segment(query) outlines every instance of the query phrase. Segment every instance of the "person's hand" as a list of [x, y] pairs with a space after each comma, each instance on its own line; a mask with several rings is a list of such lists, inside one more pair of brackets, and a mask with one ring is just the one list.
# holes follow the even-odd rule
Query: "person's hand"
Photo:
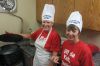
[[57, 56], [51, 56], [50, 60], [53, 62], [58, 64], [59, 63], [58, 60], [59, 62], [59, 57]]

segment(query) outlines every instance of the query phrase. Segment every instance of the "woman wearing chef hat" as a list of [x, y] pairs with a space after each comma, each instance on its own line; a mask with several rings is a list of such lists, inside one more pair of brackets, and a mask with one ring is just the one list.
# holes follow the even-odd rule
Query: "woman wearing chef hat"
[[[62, 45], [62, 52], [61, 56], [62, 60], [61, 59], [62, 63], [61, 66], [94, 66], [92, 59], [92, 55], [90, 50], [88, 46], [82, 41], [79, 39], [79, 36], [82, 30], [82, 26], [83, 22], [82, 21], [82, 17], [80, 13], [78, 12], [80, 11], [75, 11], [73, 12], [72, 12], [68, 19], [66, 23], [66, 29], [67, 27], [66, 32], [66, 34], [68, 38], [66, 38], [68, 39], [64, 41]], [[54, 61], [55, 62], [57, 62], [57, 58], [58, 60], [57, 56]]]
[[33, 66], [48, 66], [51, 60], [56, 56], [57, 56], [58, 52], [60, 49], [60, 44], [61, 42], [60, 37], [53, 27], [52, 28], [54, 21], [55, 9], [54, 5], [50, 4], [45, 4], [42, 15], [42, 28], [39, 29], [30, 35], [30, 36], [34, 41], [35, 39], [35, 44], [36, 50], [33, 63]]
[[[50, 64], [53, 65], [52, 62], [52, 61], [57, 55], [60, 49], [61, 40], [59, 35], [52, 26], [53, 26], [54, 22], [55, 9], [54, 5], [50, 4], [45, 4], [42, 14], [42, 27], [38, 29], [34, 32], [31, 34], [19, 34], [25, 38], [29, 38], [34, 40], [36, 42], [34, 44], [36, 48], [36, 50], [33, 62], [33, 66], [49, 66]], [[8, 31], [7, 33], [9, 33]]]

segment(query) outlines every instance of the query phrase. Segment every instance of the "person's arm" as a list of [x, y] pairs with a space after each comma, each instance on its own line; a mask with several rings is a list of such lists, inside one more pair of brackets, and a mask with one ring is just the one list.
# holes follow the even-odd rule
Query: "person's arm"
[[92, 55], [89, 49], [85, 49], [87, 50], [82, 54], [81, 53], [80, 62], [81, 66], [94, 66], [93, 59], [92, 60]]
[[92, 55], [94, 55], [100, 51], [100, 48], [93, 44], [88, 44], [89, 47], [92, 53]]
[[58, 52], [53, 52], [51, 58], [49, 59], [55, 63], [59, 63], [58, 60], [59, 62]]
[[19, 34], [8, 32], [7, 31], [4, 33], [9, 34], [13, 34], [20, 35], [24, 38], [29, 38], [30, 40], [31, 36], [30, 34]]
[[18, 34], [24, 37], [25, 38], [31, 39], [31, 34]]
[[52, 41], [52, 45], [51, 48], [52, 54], [50, 59], [55, 63], [59, 63], [58, 60], [59, 62], [58, 52], [59, 54], [60, 48], [61, 40], [59, 35], [56, 33], [53, 35]]

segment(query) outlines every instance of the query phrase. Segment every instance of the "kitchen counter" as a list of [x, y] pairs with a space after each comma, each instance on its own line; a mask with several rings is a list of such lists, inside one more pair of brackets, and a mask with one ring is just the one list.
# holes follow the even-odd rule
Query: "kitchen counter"
[[34, 56], [35, 52], [35, 48], [36, 49], [34, 45], [34, 41], [27, 39], [26, 39], [22, 41], [17, 43], [24, 52], [32, 56]]
[[25, 62], [25, 66], [33, 66], [33, 60], [35, 53], [36, 48], [35, 48], [33, 44], [34, 44], [34, 41], [26, 39], [24, 41], [18, 42], [18, 44], [22, 50], [24, 54]]

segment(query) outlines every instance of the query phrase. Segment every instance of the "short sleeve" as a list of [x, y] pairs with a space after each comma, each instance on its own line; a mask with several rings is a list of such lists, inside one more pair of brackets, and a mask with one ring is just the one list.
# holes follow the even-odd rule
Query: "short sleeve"
[[32, 40], [36, 40], [40, 33], [41, 33], [42, 29], [43, 28], [40, 28], [31, 34], [31, 38]]
[[61, 40], [59, 35], [57, 33], [53, 35], [52, 42], [51, 41], [52, 44], [50, 50], [51, 51], [56, 51], [56, 52], [60, 51]]

